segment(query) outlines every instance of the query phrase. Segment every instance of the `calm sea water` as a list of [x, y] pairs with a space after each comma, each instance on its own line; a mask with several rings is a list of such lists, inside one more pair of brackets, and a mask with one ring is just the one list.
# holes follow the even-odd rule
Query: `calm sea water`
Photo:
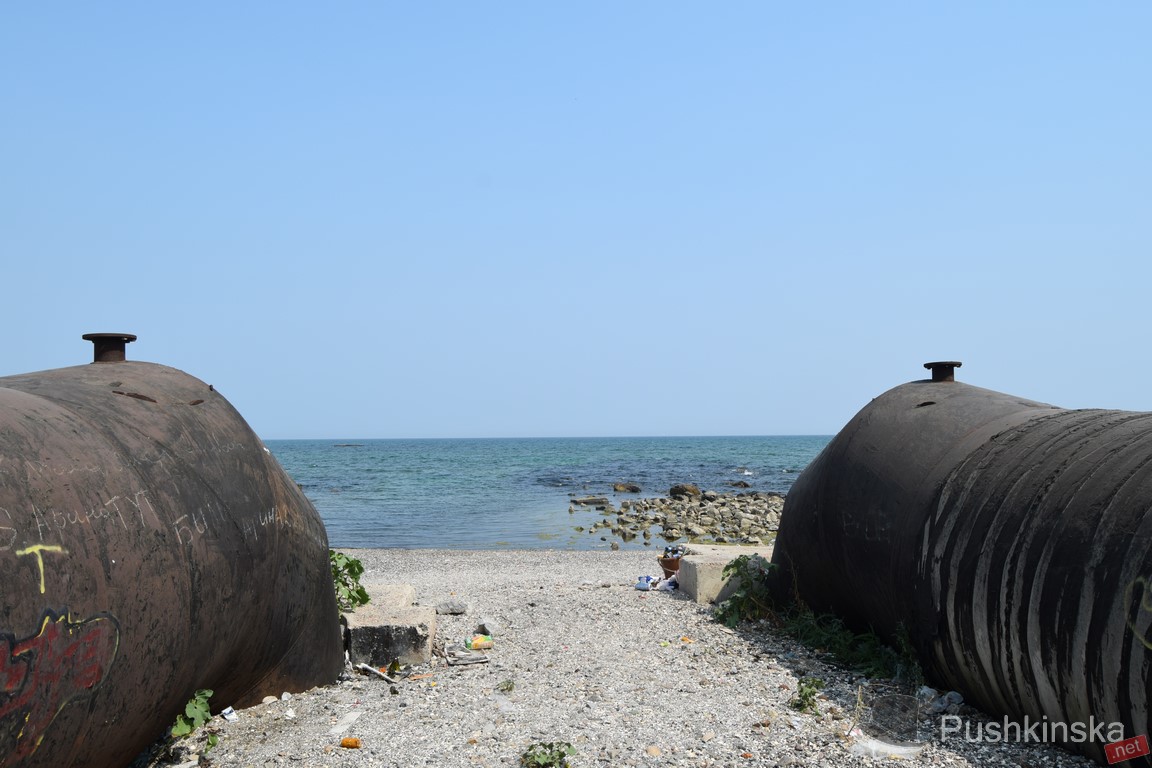
[[[665, 496], [673, 483], [692, 482], [707, 490], [734, 491], [731, 483], [744, 480], [755, 490], [787, 492], [795, 478], [831, 438], [824, 436], [789, 436], [781, 437], [582, 438], [370, 440], [269, 440], [266, 445], [319, 510], [334, 548], [384, 547], [469, 549], [534, 548], [601, 549], [611, 543], [573, 528], [587, 527], [599, 517], [591, 508], [568, 513], [570, 495], [605, 495], [617, 505], [625, 498]], [[635, 482], [643, 488], [640, 494], [615, 494], [612, 489], [616, 482]], [[642, 541], [621, 545], [644, 549]]]

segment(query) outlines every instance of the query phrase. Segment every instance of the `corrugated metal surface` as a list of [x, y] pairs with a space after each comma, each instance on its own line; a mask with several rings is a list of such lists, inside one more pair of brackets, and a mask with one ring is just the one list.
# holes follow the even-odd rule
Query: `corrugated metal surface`
[[[1148, 694], [1152, 679], [1152, 414], [1101, 410], [1072, 411], [952, 381], [917, 381], [891, 389], [864, 408], [800, 477], [787, 498], [774, 560], [790, 569], [789, 581], [815, 610], [833, 610], [860, 628], [870, 626], [890, 638], [906, 630], [932, 679], [992, 713], [1057, 723], [1122, 723], [1127, 737], [1150, 733]], [[1066, 745], [1103, 762], [1103, 742], [1091, 738]]]

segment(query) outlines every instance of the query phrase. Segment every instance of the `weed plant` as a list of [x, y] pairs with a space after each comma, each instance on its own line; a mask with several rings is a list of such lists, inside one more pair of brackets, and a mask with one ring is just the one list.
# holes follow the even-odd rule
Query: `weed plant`
[[339, 609], [345, 613], [354, 611], [356, 607], [367, 604], [371, 599], [366, 590], [360, 583], [360, 577], [363, 573], [364, 568], [360, 560], [349, 556], [344, 553], [330, 550], [330, 562], [335, 592]]
[[568, 758], [576, 753], [575, 749], [569, 742], [537, 742], [530, 745], [520, 757], [520, 765], [529, 768], [565, 768], [569, 765]]
[[772, 597], [771, 584], [778, 566], [756, 554], [738, 556], [723, 571], [724, 578], [735, 580], [735, 589], [730, 597], [717, 606], [713, 617], [733, 628], [747, 621], [763, 621], [775, 630], [818, 652], [827, 653], [839, 663], [868, 677], [893, 679], [912, 688], [922, 683], [922, 674], [906, 633], [899, 635], [896, 648], [882, 640], [874, 631], [856, 632], [845, 626], [841, 619], [831, 614], [816, 614], [798, 598], [786, 606], [778, 606]]
[[824, 686], [824, 681], [818, 678], [805, 676], [799, 680], [797, 692], [789, 703], [792, 708], [800, 712], [815, 714], [819, 713], [816, 701], [818, 695]]
[[[215, 691], [208, 689], [201, 689], [196, 691], [186, 704], [184, 712], [178, 715], [170, 732], [173, 739], [187, 738], [211, 719], [209, 700]], [[219, 742], [216, 733], [209, 733], [205, 752], [215, 746]]]

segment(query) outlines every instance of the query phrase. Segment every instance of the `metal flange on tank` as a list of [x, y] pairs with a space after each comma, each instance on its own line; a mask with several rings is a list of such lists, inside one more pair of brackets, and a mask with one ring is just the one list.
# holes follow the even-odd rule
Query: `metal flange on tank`
[[232, 406], [213, 387], [177, 369], [124, 359], [131, 334], [88, 334], [96, 349], [93, 364], [0, 378], [0, 702], [0, 766], [124, 765], [166, 731], [198, 688], [214, 689], [213, 709], [257, 703], [264, 695], [303, 690], [335, 680], [343, 664], [342, 640], [329, 566], [327, 537], [318, 513]]
[[857, 628], [871, 627], [891, 640], [904, 633], [914, 646], [928, 678], [994, 715], [1044, 725], [1052, 740], [1101, 762], [1121, 723], [1124, 739], [1150, 734], [1149, 692], [1152, 687], [1152, 413], [1105, 410], [1069, 410], [954, 381], [956, 362], [928, 363], [933, 378], [900, 385], [874, 399], [848, 423], [798, 479], [788, 494], [773, 558], [804, 601], [815, 611], [832, 611]]

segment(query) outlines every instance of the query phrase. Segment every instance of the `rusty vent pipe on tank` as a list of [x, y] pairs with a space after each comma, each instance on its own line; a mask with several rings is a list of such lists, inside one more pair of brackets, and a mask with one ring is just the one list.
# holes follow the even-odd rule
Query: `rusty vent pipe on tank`
[[122, 362], [126, 360], [125, 348], [127, 344], [137, 340], [136, 334], [114, 333], [90, 333], [82, 335], [82, 339], [93, 342], [94, 348], [94, 362]]
[[924, 367], [932, 372], [932, 382], [951, 382], [955, 381], [955, 377], [954, 373], [955, 369], [962, 366], [962, 363], [958, 361], [938, 361], [932, 362], [924, 363]]

